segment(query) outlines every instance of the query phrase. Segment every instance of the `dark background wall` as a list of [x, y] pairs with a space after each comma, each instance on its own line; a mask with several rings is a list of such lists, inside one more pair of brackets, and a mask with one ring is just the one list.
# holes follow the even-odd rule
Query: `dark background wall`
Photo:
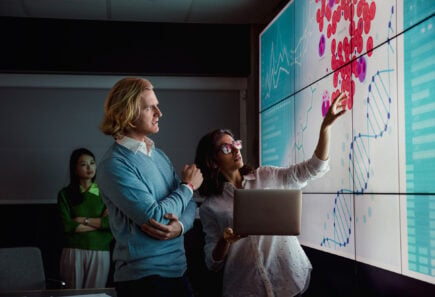
[[[0, 74], [71, 74], [167, 76], [246, 77], [248, 82], [246, 92], [242, 97], [246, 99], [246, 122], [240, 123], [240, 127], [247, 126], [246, 135], [250, 147], [248, 162], [257, 165], [258, 137], [258, 86], [257, 82], [258, 40], [259, 27], [254, 26], [234, 25], [156, 24], [119, 22], [111, 23], [102, 22], [0, 18], [0, 32], [2, 39], [0, 50]], [[310, 287], [305, 296], [435, 296], [434, 286], [430, 284], [344, 258], [304, 247], [314, 267]], [[62, 245], [62, 238], [55, 203], [18, 204], [0, 204], [0, 246], [37, 246], [42, 249], [47, 277], [58, 278], [58, 258]], [[203, 240], [200, 222], [196, 221], [194, 230], [186, 234], [186, 247], [189, 260], [190, 275], [195, 289], [201, 296], [217, 296], [219, 276], [205, 270], [202, 255]], [[197, 106], [190, 106], [196, 112], [211, 112]], [[2, 154], [0, 163], [5, 164], [6, 155]], [[25, 187], [27, 181], [23, 181], [18, 187]], [[7, 105], [0, 101], [1, 109]]]
[[216, 76], [248, 76], [250, 72], [250, 25], [226, 25], [122, 22], [63, 20], [20, 18], [5, 18], [0, 18], [0, 34], [2, 38], [2, 45], [0, 49], [0, 72], [15, 72], [76, 73], [162, 75]]

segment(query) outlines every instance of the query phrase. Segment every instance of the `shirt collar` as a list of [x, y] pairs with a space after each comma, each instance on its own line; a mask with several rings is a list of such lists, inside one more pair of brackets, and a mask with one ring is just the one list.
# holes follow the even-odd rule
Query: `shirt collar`
[[[97, 196], [99, 196], [99, 189], [97, 185], [95, 184], [97, 183], [92, 183], [89, 189], [88, 188], [88, 192]], [[80, 191], [81, 193], [85, 192], [85, 190], [80, 184]]]
[[123, 146], [131, 151], [136, 154], [139, 151], [143, 153], [148, 156], [151, 156], [152, 149], [155, 147], [154, 143], [150, 138], [146, 137], [145, 136], [144, 141], [139, 141], [135, 139], [131, 138], [127, 136], [123, 136], [123, 137], [116, 140], [117, 143]]

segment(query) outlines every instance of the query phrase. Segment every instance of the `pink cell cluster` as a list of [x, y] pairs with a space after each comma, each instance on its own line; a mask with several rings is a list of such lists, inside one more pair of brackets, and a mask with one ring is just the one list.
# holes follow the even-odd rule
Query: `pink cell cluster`
[[[334, 72], [333, 77], [334, 90], [331, 95], [332, 101], [336, 98], [340, 92], [345, 92], [350, 96], [347, 105], [348, 109], [352, 109], [355, 86], [352, 75], [362, 82], [365, 78], [366, 64], [365, 58], [355, 59], [359, 56], [366, 50], [368, 58], [372, 55], [373, 45], [373, 37], [369, 35], [371, 27], [371, 22], [374, 18], [376, 13], [376, 6], [375, 1], [357, 0], [316, 0], [316, 3], [321, 3], [316, 13], [316, 20], [321, 34], [326, 27], [326, 37], [330, 40], [331, 48], [331, 68]], [[340, 22], [344, 22], [348, 28], [348, 34], [340, 40], [336, 37], [337, 27]], [[339, 79], [341, 79], [341, 86], [339, 86]]]
[[322, 117], [325, 117], [327, 112], [328, 112], [330, 105], [330, 96], [328, 91], [326, 90], [325, 90], [322, 96]]

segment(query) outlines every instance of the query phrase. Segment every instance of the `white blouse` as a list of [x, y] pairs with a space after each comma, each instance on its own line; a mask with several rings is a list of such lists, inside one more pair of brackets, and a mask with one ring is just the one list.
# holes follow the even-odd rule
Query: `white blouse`
[[[296, 236], [249, 236], [241, 239], [231, 245], [225, 259], [221, 261], [214, 261], [212, 253], [217, 243], [222, 236], [225, 228], [233, 225], [233, 202], [234, 186], [230, 183], [225, 183], [222, 195], [218, 196], [207, 197], [199, 209], [199, 213], [205, 235], [205, 260], [207, 267], [211, 270], [217, 271], [224, 268], [223, 287], [223, 297], [256, 297], [265, 296], [270, 297], [293, 296], [305, 291], [308, 287], [312, 267]], [[278, 188], [299, 189], [305, 186], [307, 181], [321, 176], [329, 170], [328, 161], [323, 161], [314, 156], [309, 160], [286, 168], [272, 167], [260, 167], [252, 173], [245, 176], [242, 185], [244, 189], [265, 188]]]

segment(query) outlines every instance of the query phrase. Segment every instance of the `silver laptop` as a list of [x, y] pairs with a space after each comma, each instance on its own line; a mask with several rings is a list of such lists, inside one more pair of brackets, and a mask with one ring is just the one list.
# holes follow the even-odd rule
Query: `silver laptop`
[[233, 220], [234, 230], [237, 234], [246, 235], [300, 235], [302, 205], [302, 190], [276, 189], [235, 189], [234, 198]]

